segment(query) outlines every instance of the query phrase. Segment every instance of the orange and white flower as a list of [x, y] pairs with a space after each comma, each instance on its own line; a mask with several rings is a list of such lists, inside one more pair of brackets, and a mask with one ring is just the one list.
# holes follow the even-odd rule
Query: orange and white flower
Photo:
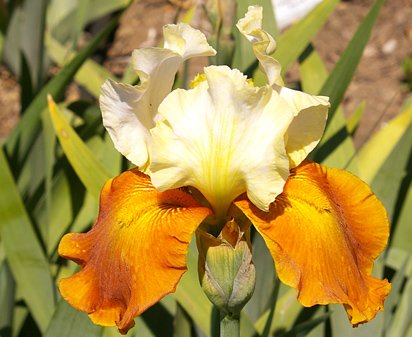
[[255, 88], [240, 71], [224, 66], [208, 66], [190, 90], [171, 90], [175, 74], [183, 61], [191, 57], [215, 55], [203, 34], [185, 24], [165, 26], [165, 48], [145, 48], [133, 52], [133, 63], [141, 81], [138, 86], [130, 86], [108, 81], [104, 84], [100, 101], [104, 123], [117, 149], [138, 167], [108, 181], [103, 188], [98, 219], [90, 231], [84, 234], [67, 234], [60, 243], [59, 254], [82, 265], [82, 271], [61, 281], [59, 286], [63, 297], [76, 308], [87, 312], [95, 324], [118, 326], [123, 333], [133, 325], [133, 319], [168, 293], [173, 292], [186, 269], [186, 254], [191, 237], [203, 221], [222, 225], [241, 210], [264, 239], [273, 257], [279, 277], [283, 282], [297, 289], [299, 301], [307, 307], [316, 304], [343, 303], [353, 325], [371, 320], [382, 307], [390, 288], [389, 282], [370, 277], [374, 260], [385, 247], [390, 232], [385, 209], [367, 185], [347, 171], [327, 168], [304, 159], [320, 140], [325, 125], [329, 103], [327, 97], [313, 96], [283, 87], [279, 63], [270, 56], [276, 46], [272, 37], [261, 28], [262, 8], [254, 6], [238, 24], [238, 28], [252, 44], [255, 54], [268, 78], [268, 85]]

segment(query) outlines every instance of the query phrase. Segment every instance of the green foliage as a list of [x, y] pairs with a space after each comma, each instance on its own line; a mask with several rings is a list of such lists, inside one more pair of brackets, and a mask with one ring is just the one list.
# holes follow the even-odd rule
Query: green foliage
[[0, 181], [2, 188], [0, 208], [1, 212], [0, 232], [3, 248], [7, 257], [7, 260], [22, 297], [24, 299], [41, 331], [45, 330], [54, 310], [55, 290], [52, 280], [50, 267], [37, 236], [33, 229], [31, 222], [24, 205], [3, 152], [0, 152], [0, 170], [1, 174]]
[[[102, 81], [115, 77], [90, 57], [117, 25], [117, 16], [80, 51], [76, 48], [86, 25], [103, 16], [127, 8], [128, 0], [41, 1], [0, 1], [0, 53], [5, 64], [19, 77], [24, 96], [22, 116], [19, 124], [0, 149], [0, 337], [76, 337], [109, 337], [118, 335], [117, 329], [98, 327], [92, 324], [85, 313], [78, 312], [61, 299], [56, 286], [58, 280], [73, 273], [77, 267], [58, 258], [57, 247], [61, 236], [69, 231], [83, 231], [90, 227], [96, 218], [100, 189], [105, 181], [120, 172], [125, 165], [121, 156], [114, 148], [102, 125], [97, 100]], [[278, 48], [274, 55], [282, 64], [283, 74], [298, 60], [301, 86], [307, 93], [329, 95], [332, 103], [331, 115], [323, 140], [312, 157], [327, 165], [351, 170], [371, 185], [387, 209], [392, 224], [390, 245], [378, 262], [376, 272], [392, 279], [392, 291], [386, 302], [386, 310], [371, 323], [357, 330], [351, 328], [341, 307], [331, 306], [326, 312], [318, 308], [302, 308], [297, 301], [295, 292], [277, 281], [271, 258], [261, 237], [255, 234], [253, 244], [257, 283], [255, 293], [241, 314], [241, 337], [298, 336], [322, 337], [373, 336], [412, 337], [412, 247], [410, 243], [412, 210], [412, 105], [405, 105], [399, 114], [359, 149], [355, 149], [353, 138], [367, 103], [361, 104], [348, 120], [340, 107], [345, 91], [350, 84], [384, 0], [375, 1], [337, 63], [329, 75], [311, 41], [334, 10], [338, 0], [325, 0], [304, 18], [276, 38]], [[161, 336], [190, 337], [214, 336], [215, 311], [199, 286], [196, 248], [192, 243], [187, 257], [188, 271], [183, 277], [175, 293], [166, 297], [149, 312], [136, 319], [136, 327], [126, 335], [144, 337]], [[264, 82], [263, 74], [259, 71], [249, 44], [235, 32], [232, 65], [253, 76], [256, 84]], [[238, 0], [237, 16], [243, 16], [248, 5], [258, 3], [265, 7], [265, 28], [275, 36], [277, 32], [270, 1], [256, 1]], [[95, 100], [91, 102], [64, 102], [64, 92], [73, 80], [88, 91]], [[48, 78], [47, 68], [52, 63], [62, 67], [56, 76]], [[410, 82], [410, 61], [404, 63], [405, 78]], [[136, 74], [130, 72], [124, 75], [131, 82], [136, 81]], [[47, 94], [60, 103], [49, 100], [50, 115], [47, 109]], [[159, 327], [158, 321], [171, 323], [165, 327]], [[174, 325], [176, 331], [164, 331]]]
[[402, 66], [402, 68], [404, 76], [404, 80], [406, 88], [410, 91], [412, 91], [412, 57], [408, 57], [403, 61]]

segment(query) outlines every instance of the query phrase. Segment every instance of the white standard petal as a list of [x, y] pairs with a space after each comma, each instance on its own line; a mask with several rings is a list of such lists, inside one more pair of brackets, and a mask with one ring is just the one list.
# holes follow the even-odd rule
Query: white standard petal
[[281, 77], [281, 66], [270, 54], [274, 52], [276, 45], [272, 37], [267, 32], [262, 29], [262, 18], [263, 14], [262, 7], [258, 6], [250, 6], [244, 18], [240, 19], [237, 26], [240, 31], [252, 44], [253, 50], [268, 80], [269, 85], [276, 91], [287, 101], [294, 114], [294, 118], [286, 134], [286, 150], [290, 159], [290, 164], [291, 168], [295, 167], [301, 163], [316, 146], [321, 138], [324, 130], [329, 106], [328, 97], [307, 95], [308, 94], [283, 87], [283, 81]]
[[236, 197], [245, 192], [253, 203], [262, 210], [268, 210], [270, 204], [282, 190], [289, 173], [289, 160], [285, 150], [285, 133], [293, 117], [293, 113], [286, 101], [268, 86], [260, 88], [251, 87], [242, 73], [224, 66], [212, 66], [205, 68], [205, 80], [192, 90], [176, 90], [169, 94], [159, 107], [162, 119], [151, 131], [153, 137], [150, 173], [153, 183], [160, 191], [183, 186], [192, 186], [198, 189], [209, 202], [218, 216], [224, 216], [230, 204]]
[[276, 89], [280, 92], [280, 96], [288, 102], [295, 116], [287, 131], [286, 140], [286, 148], [290, 161], [291, 168], [298, 166], [317, 145], [322, 137], [326, 123], [328, 110], [330, 106], [328, 97], [324, 96], [314, 96], [284, 87], [280, 87]]
[[136, 86], [124, 85], [107, 80], [102, 87], [100, 99], [100, 105], [102, 112], [103, 122], [110, 135], [117, 150], [142, 170], [146, 169], [149, 164], [148, 146], [151, 136], [148, 130], [155, 125], [159, 105], [166, 96], [170, 93], [177, 71], [184, 60], [193, 57], [214, 55], [215, 51], [207, 43], [205, 36], [200, 32], [184, 24], [168, 25], [164, 27], [165, 39], [169, 43], [165, 43], [165, 48], [144, 48], [133, 51], [132, 64], [140, 79], [140, 84]]
[[148, 154], [147, 141], [150, 136], [147, 125], [152, 123], [150, 119], [145, 121], [143, 116], [136, 115], [142, 96], [142, 92], [129, 85], [120, 84], [108, 79], [101, 88], [100, 103], [100, 108], [102, 112], [103, 123], [111, 138], [116, 149], [126, 157], [130, 161], [139, 167], [144, 167], [148, 160]]
[[148, 130], [154, 126], [158, 106], [164, 98], [171, 90], [176, 72], [182, 61], [181, 56], [169, 50], [160, 48], [144, 48], [133, 52], [133, 63], [140, 66], [137, 70], [141, 83], [137, 86], [120, 84], [110, 80], [106, 81], [101, 89], [100, 104], [104, 125], [109, 133], [116, 149], [135, 165], [142, 169], [146, 168], [149, 158], [147, 145], [150, 140], [150, 134]]
[[281, 77], [281, 66], [278, 61], [269, 55], [274, 52], [276, 48], [276, 44], [271, 35], [262, 29], [263, 11], [262, 7], [258, 6], [249, 6], [244, 18], [240, 19], [236, 25], [240, 32], [251, 42], [254, 53], [259, 62], [260, 66], [266, 75], [269, 84], [271, 85], [275, 84], [279, 85], [283, 85], [283, 81]]

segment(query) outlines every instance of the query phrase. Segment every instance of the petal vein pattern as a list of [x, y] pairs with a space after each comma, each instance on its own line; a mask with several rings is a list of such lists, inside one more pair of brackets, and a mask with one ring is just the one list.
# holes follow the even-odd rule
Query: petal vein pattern
[[99, 216], [95, 224], [89, 232], [84, 234], [66, 234], [59, 245], [59, 254], [81, 265], [82, 270], [71, 277], [61, 280], [59, 286], [62, 296], [75, 308], [87, 312], [94, 323], [106, 326], [118, 326], [120, 331], [124, 333], [134, 325], [133, 319], [167, 294], [174, 291], [178, 282], [186, 269], [186, 253], [193, 233], [206, 216], [212, 212], [208, 209], [202, 207], [188, 194], [179, 190], [174, 190], [158, 193], [150, 183], [150, 178], [135, 169], [108, 181], [102, 190]]
[[252, 205], [246, 199], [237, 201], [236, 205], [245, 213], [262, 235], [273, 257], [279, 277], [284, 283], [297, 289], [299, 302], [308, 307], [316, 304], [343, 303], [352, 323], [356, 325], [371, 320], [379, 310], [383, 310], [383, 302], [390, 290], [390, 284], [385, 280], [376, 279], [370, 276], [374, 260], [383, 250], [387, 242], [389, 234], [389, 226], [385, 209], [367, 185], [347, 171], [326, 168], [316, 163], [305, 161], [293, 171], [285, 186], [284, 191], [272, 205], [269, 213], [264, 213]]
[[285, 133], [293, 117], [293, 113], [286, 102], [268, 86], [259, 88], [251, 87], [242, 73], [224, 66], [210, 66], [205, 69], [205, 80], [191, 90], [175, 90], [158, 106], [162, 120], [152, 129], [153, 143], [150, 173], [154, 186], [160, 190], [185, 186], [192, 186], [198, 189], [209, 202], [218, 217], [225, 214], [232, 201], [239, 195], [246, 192], [251, 201], [260, 209], [268, 210], [270, 204], [282, 190], [289, 173], [289, 162], [285, 149], [284, 139]]
[[139, 77], [141, 83], [137, 86], [121, 84], [109, 80], [104, 83], [101, 90], [100, 103], [103, 119], [103, 123], [110, 135], [117, 150], [138, 167], [142, 169], [147, 168], [149, 157], [148, 144], [150, 140], [150, 134], [148, 130], [154, 126], [157, 115], [157, 110], [159, 105], [172, 88], [175, 76], [183, 61], [192, 57], [205, 56], [212, 56], [217, 52], [209, 46], [204, 35], [199, 31], [194, 29], [188, 25], [181, 23], [177, 25], [168, 25], [164, 27], [165, 48], [143, 48], [134, 51], [132, 57], [133, 66]]

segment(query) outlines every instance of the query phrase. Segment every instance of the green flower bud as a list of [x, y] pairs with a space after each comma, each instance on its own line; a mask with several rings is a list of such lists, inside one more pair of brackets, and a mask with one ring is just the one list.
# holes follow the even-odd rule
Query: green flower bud
[[234, 220], [230, 220], [225, 224], [218, 237], [212, 235], [201, 229], [197, 231], [197, 244], [199, 252], [199, 277], [201, 285], [205, 293], [211, 302], [218, 307], [220, 311], [228, 315], [239, 315], [241, 310], [251, 297], [253, 293], [255, 285], [255, 268], [252, 261], [252, 256], [250, 240], [250, 233], [249, 226], [245, 232], [241, 231], [238, 224]]

